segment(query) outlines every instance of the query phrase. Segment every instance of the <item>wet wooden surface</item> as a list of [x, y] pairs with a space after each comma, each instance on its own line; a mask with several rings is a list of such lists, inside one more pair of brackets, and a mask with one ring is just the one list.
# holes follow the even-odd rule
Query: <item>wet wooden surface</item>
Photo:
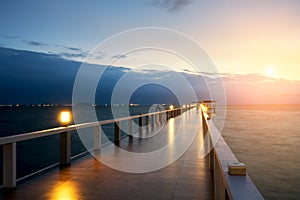
[[[127, 173], [115, 170], [101, 163], [101, 162], [89, 155], [72, 162], [71, 166], [61, 169], [52, 170], [45, 174], [32, 179], [18, 186], [13, 190], [0, 190], [0, 199], [96, 199], [194, 199], [213, 199], [213, 183], [208, 164], [207, 158], [199, 158], [199, 152], [202, 141], [202, 129], [200, 125], [198, 134], [190, 148], [178, 159], [170, 165], [159, 170], [146, 173]], [[188, 120], [198, 115], [195, 109], [168, 122], [158, 135], [145, 139], [140, 139], [136, 138], [130, 139], [126, 138], [121, 141], [120, 147], [134, 152], [147, 152], [161, 147], [164, 143], [173, 138], [169, 129], [177, 125], [179, 120]]]

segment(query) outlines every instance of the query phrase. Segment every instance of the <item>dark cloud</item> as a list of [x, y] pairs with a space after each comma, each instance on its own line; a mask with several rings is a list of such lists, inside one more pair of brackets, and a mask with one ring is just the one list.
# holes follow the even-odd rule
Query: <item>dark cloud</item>
[[55, 46], [60, 48], [64, 51], [60, 53], [59, 54], [59, 55], [65, 58], [84, 58], [89, 55], [89, 52], [87, 51], [85, 51], [80, 48], [67, 46], [65, 45], [55, 45]]
[[192, 0], [152, 0], [152, 4], [155, 5], [160, 6], [165, 8], [169, 11], [175, 11], [181, 9], [186, 6], [192, 2]]
[[187, 69], [183, 69], [183, 72], [187, 73], [198, 74], [202, 74], [196, 71], [194, 71]]
[[28, 40], [23, 40], [23, 42], [29, 45], [34, 46], [48, 46], [48, 44], [46, 43], [34, 41]]
[[9, 39], [18, 39], [21, 37], [17, 36], [13, 36], [5, 35], [0, 34], [1, 39], [2, 38]]
[[125, 55], [116, 55], [112, 56], [112, 58], [122, 59], [128, 57]]
[[65, 48], [63, 49], [74, 51], [82, 51], [82, 49], [81, 48], [71, 47], [63, 45], [55, 45], [58, 47]]
[[[67, 58], [84, 58], [88, 56], [90, 56], [97, 60], [102, 60], [105, 56], [105, 54], [104, 53], [99, 51], [90, 53], [89, 51], [84, 51], [83, 49], [75, 47], [72, 47], [64, 45], [56, 45], [57, 47], [62, 48], [68, 51], [66, 52], [62, 52], [58, 54], [61, 56]], [[116, 55], [116, 56], [112, 58], [125, 58], [125, 56], [121, 55], [120, 56]]]

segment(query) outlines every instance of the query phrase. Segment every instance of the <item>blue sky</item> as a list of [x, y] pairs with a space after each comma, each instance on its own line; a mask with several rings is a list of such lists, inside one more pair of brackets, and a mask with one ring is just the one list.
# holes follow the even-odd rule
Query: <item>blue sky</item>
[[236, 73], [240, 74], [257, 73], [292, 80], [300, 80], [299, 54], [300, 48], [300, 2], [296, 0], [287, 0], [283, 1], [277, 0], [253, 0], [249, 1], [227, 0], [198, 1], [194, 0], [134, 0], [124, 1], [120, 0], [100, 1], [17, 1], [2, 1], [0, 8], [0, 45], [4, 47], [54, 53], [62, 53], [66, 58], [80, 60], [99, 43], [111, 36], [125, 30], [144, 27], [158, 27], [174, 29], [183, 33], [192, 38], [204, 47], [222, 73]]
[[[159, 9], [151, 4], [150, 2], [144, 1], [117, 1], [111, 1], [45, 1], [29, 1], [23, 2], [9, 1], [1, 5], [1, 27], [5, 27], [1, 31], [1, 35], [6, 36], [15, 36], [26, 40], [37, 41], [43, 43], [64, 45], [78, 47], [87, 50], [113, 34], [132, 28], [147, 26], [166, 26], [172, 21], [167, 19], [173, 15], [163, 9]], [[8, 42], [1, 42], [6, 45], [18, 48], [26, 46], [18, 40], [11, 40]]]
[[[88, 1], [32, 1], [11, 1], [0, 1], [0, 47], [12, 48], [19, 50], [27, 50], [58, 55], [64, 58], [78, 61], [82, 61], [97, 44], [120, 32], [135, 28], [150, 27], [157, 27], [173, 29], [182, 33], [193, 39], [204, 48], [216, 65], [224, 80], [225, 86], [233, 100], [238, 96], [256, 100], [261, 97], [263, 102], [268, 102], [271, 96], [275, 98], [273, 102], [278, 103], [284, 98], [292, 98], [288, 102], [294, 102], [299, 99], [300, 67], [300, 0], [254, 0], [248, 1], [232, 0], [120, 0], [98, 1], [94, 0]], [[119, 57], [118, 65], [131, 68], [130, 56], [110, 55], [110, 57]], [[104, 60], [107, 52], [98, 52], [99, 65]], [[152, 53], [145, 52], [149, 59], [155, 58], [158, 54], [157, 52]], [[248, 98], [249, 93], [240, 96], [240, 91], [251, 91], [254, 95]], [[175, 40], [174, 45], [184, 45]], [[175, 63], [170, 62], [170, 66]]]

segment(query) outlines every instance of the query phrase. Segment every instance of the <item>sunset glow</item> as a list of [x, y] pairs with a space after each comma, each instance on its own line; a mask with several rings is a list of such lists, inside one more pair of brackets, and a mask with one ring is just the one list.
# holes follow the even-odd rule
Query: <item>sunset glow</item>
[[274, 67], [270, 67], [266, 69], [266, 76], [273, 78], [276, 76], [276, 71]]

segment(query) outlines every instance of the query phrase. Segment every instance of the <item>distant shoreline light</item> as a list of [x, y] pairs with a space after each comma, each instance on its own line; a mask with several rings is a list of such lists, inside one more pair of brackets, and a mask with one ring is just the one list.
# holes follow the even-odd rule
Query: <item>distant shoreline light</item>
[[[0, 104], [0, 107], [70, 107], [75, 106], [77, 105], [71, 104]], [[124, 104], [115, 104], [111, 105], [107, 104], [100, 105], [94, 104], [89, 104], [94, 107], [101, 106], [106, 106], [104, 107], [111, 106], [117, 107], [120, 106], [128, 106], [129, 105]], [[141, 106], [139, 105], [141, 104], [132, 103], [130, 103], [129, 106], [133, 107]], [[164, 105], [163, 103], [162, 105]]]
[[57, 107], [61, 106], [66, 107], [72, 106], [72, 104], [0, 104], [0, 107]]

